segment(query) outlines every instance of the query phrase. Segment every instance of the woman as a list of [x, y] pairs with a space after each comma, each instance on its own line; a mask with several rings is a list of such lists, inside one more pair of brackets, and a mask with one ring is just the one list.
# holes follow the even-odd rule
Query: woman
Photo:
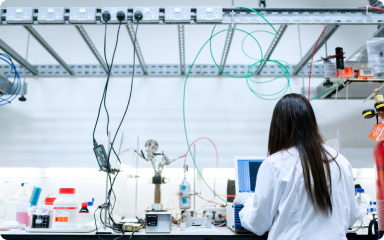
[[345, 239], [348, 228], [352, 226], [360, 216], [359, 209], [355, 197], [354, 180], [351, 166], [345, 157], [333, 149], [325, 145], [319, 132], [314, 112], [308, 100], [299, 94], [289, 94], [281, 98], [275, 107], [270, 127], [268, 147], [269, 157], [263, 162], [258, 171], [255, 194], [242, 203], [244, 207], [240, 214], [242, 226], [260, 236], [268, 231], [268, 239], [275, 240], [285, 239], [290, 240], [340, 240]]

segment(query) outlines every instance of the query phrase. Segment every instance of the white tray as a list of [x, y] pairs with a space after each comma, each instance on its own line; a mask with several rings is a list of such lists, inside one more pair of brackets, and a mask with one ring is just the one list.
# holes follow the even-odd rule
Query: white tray
[[64, 229], [56, 228], [32, 228], [28, 227], [26, 228], [25, 228], [27, 232], [36, 233], [88, 233], [96, 230], [96, 228], [95, 227], [91, 228], [68, 228]]

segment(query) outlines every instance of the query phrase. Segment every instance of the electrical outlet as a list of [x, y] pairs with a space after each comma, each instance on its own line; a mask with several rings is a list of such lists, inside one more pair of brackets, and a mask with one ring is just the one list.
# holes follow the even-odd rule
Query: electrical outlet
[[96, 8], [94, 7], [72, 7], [70, 8], [70, 12], [69, 21], [72, 23], [95, 23], [96, 21]]
[[[111, 19], [107, 21], [111, 23], [116, 23], [120, 22], [118, 21], [116, 16], [117, 12], [121, 11], [124, 12], [125, 16], [125, 20], [121, 21], [123, 22], [127, 22], [128, 8], [124, 7], [103, 7], [101, 13], [105, 12], [103, 11], [108, 11], [111, 15]], [[105, 22], [101, 17], [101, 21], [104, 23]]]
[[141, 11], [143, 15], [143, 19], [139, 21], [152, 22], [158, 22], [159, 20], [159, 7], [134, 7], [133, 12], [134, 13], [139, 10]]
[[33, 9], [29, 7], [21, 8], [14, 7], [11, 7], [7, 8], [7, 15], [6, 19], [7, 23], [33, 23]]
[[172, 21], [179, 22], [190, 22], [191, 20], [191, 7], [185, 6], [183, 7], [165, 7], [165, 22], [174, 22]]
[[223, 14], [223, 8], [220, 6], [210, 6], [208, 7], [197, 7], [196, 12], [196, 21], [199, 22], [222, 22]]
[[41, 23], [64, 23], [65, 21], [65, 9], [62, 7], [39, 7], [38, 10], [38, 22]]

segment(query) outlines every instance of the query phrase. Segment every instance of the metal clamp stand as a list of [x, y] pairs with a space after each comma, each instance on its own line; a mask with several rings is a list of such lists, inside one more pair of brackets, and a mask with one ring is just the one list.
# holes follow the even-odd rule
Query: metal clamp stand
[[[107, 172], [106, 173], [106, 187], [105, 202], [103, 205], [102, 210], [103, 208], [105, 212], [104, 215], [104, 224], [102, 229], [97, 231], [96, 234], [112, 234], [115, 232], [111, 229], [107, 229], [107, 214], [109, 211], [109, 206], [108, 202], [110, 197], [108, 193], [109, 189], [108, 185], [109, 173], [117, 173], [121, 170], [119, 169], [108, 169], [103, 171]], [[110, 151], [111, 146], [110, 143], [110, 131], [108, 134], [108, 154]], [[120, 153], [120, 150], [119, 151]]]

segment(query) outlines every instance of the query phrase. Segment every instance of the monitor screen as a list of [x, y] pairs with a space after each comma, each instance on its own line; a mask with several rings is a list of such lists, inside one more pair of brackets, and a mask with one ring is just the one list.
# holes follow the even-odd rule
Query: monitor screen
[[237, 160], [237, 164], [238, 188], [238, 192], [250, 192], [254, 193], [256, 184], [257, 174], [261, 164], [262, 164], [263, 160], [239, 160], [241, 159]]

